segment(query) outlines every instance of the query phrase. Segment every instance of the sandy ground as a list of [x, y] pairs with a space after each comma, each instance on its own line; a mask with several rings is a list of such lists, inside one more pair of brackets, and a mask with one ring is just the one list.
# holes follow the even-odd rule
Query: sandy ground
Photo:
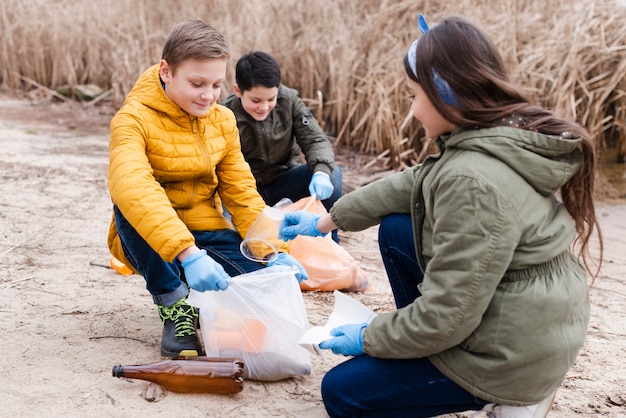
[[[107, 264], [106, 234], [111, 210], [106, 183], [109, 108], [94, 106], [90, 107], [11, 95], [0, 92], [0, 163], [2, 179], [0, 198], [0, 342], [2, 381], [0, 388], [0, 416], [129, 417], [141, 416], [158, 417], [326, 417], [319, 391], [322, 374], [344, 358], [330, 354], [312, 358], [312, 376], [269, 383], [246, 381], [242, 392], [235, 395], [198, 395], [170, 393], [144, 381], [112, 378], [111, 369], [114, 364], [142, 364], [160, 360], [159, 349], [162, 326], [140, 276], [122, 276], [97, 264]], [[590, 291], [593, 308], [587, 341], [578, 359], [559, 390], [550, 417], [626, 416], [626, 208], [626, 202], [599, 202], [599, 212], [606, 239], [605, 263], [601, 275]], [[374, 293], [350, 293], [378, 313], [392, 308], [392, 299], [377, 249], [375, 228], [360, 233], [342, 234], [342, 245], [358, 260], [375, 289]], [[310, 325], [324, 325], [334, 300], [330, 292], [304, 292]], [[361, 175], [345, 166], [346, 180], [356, 182]]]

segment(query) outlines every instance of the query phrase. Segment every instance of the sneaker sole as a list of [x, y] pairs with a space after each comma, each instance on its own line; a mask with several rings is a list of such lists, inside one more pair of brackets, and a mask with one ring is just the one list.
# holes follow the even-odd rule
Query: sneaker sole
[[550, 410], [556, 395], [556, 390], [551, 396], [547, 398], [538, 405], [533, 415], [533, 418], [543, 418], [547, 417], [548, 413]]
[[164, 357], [172, 357], [185, 356], [194, 357], [199, 356], [199, 354], [197, 350], [183, 350], [179, 352], [167, 352], [161, 351], [161, 356]]

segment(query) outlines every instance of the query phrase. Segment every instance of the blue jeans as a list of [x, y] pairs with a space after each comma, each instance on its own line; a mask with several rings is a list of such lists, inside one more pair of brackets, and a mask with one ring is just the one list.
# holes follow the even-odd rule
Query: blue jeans
[[417, 261], [411, 217], [409, 214], [393, 214], [384, 217], [379, 225], [378, 238], [381, 255], [397, 308], [401, 308], [410, 304], [421, 295], [417, 287], [423, 280], [423, 274]]
[[[115, 220], [125, 256], [132, 265], [145, 278], [147, 290], [151, 293], [154, 303], [164, 306], [170, 306], [188, 295], [188, 287], [184, 281], [184, 272], [178, 264], [167, 262], [160, 257], [137, 232], [123, 216], [115, 204], [114, 209]], [[240, 251], [241, 238], [238, 232], [231, 230], [217, 230], [213, 231], [191, 231], [199, 248], [206, 249], [207, 253], [217, 262], [222, 265], [229, 275], [233, 276], [258, 270], [264, 267], [261, 263], [256, 263], [245, 258]]]
[[[328, 414], [332, 417], [427, 417], [469, 410], [479, 410], [489, 402], [475, 397], [441, 373], [427, 358], [401, 359], [381, 359], [362, 355], [346, 361], [331, 369], [322, 380], [322, 397]], [[384, 217], [379, 227], [379, 245], [383, 261], [392, 289], [397, 307], [401, 308], [413, 302], [420, 294], [416, 286], [424, 279], [417, 263], [410, 215], [400, 214], [393, 214]]]
[[[288, 198], [294, 202], [306, 197], [310, 196], [308, 187], [312, 177], [311, 172], [306, 164], [302, 164], [288, 170], [279, 177], [273, 183], [266, 185], [257, 185], [258, 192], [269, 206], [273, 206], [283, 198]], [[321, 201], [328, 212], [332, 206], [342, 195], [342, 172], [339, 166], [335, 166], [330, 178], [332, 184], [334, 188], [333, 192], [330, 197]], [[337, 230], [333, 230], [331, 235], [335, 242], [339, 242]]]
[[456, 412], [482, 409], [488, 402], [475, 397], [445, 376], [426, 358], [404, 359], [380, 359], [362, 355], [346, 361], [333, 368], [323, 377], [321, 391], [326, 410], [330, 417], [392, 417], [397, 418], [408, 417], [412, 418], [436, 416]]

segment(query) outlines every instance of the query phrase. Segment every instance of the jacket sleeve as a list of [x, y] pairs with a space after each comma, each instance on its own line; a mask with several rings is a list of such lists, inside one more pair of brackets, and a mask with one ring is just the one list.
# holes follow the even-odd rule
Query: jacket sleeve
[[163, 188], [154, 177], [152, 167], [146, 153], [146, 124], [135, 115], [140, 113], [121, 110], [111, 121], [111, 133], [109, 145], [110, 162], [108, 170], [108, 186], [112, 201], [144, 240], [166, 261], [171, 262], [180, 252], [194, 243], [193, 235], [177, 215]]
[[411, 195], [416, 182], [416, 178], [421, 166], [415, 166], [376, 181], [349, 193], [341, 197], [333, 206], [330, 211], [332, 220], [340, 229], [350, 231], [360, 231], [380, 223], [384, 216], [394, 213], [410, 213], [411, 207]]
[[334, 169], [335, 163], [335, 158], [333, 146], [316, 119], [300, 98], [296, 95], [292, 100], [293, 132], [297, 143], [301, 149], [305, 157], [308, 167], [311, 172], [322, 171], [330, 175]]
[[371, 356], [383, 358], [415, 358], [428, 356], [458, 345], [476, 331], [501, 279], [509, 265], [522, 232], [521, 224], [515, 218], [515, 208], [485, 180], [459, 175], [443, 179], [432, 191], [432, 202], [426, 201], [428, 222], [432, 222], [432, 254], [424, 254], [428, 260], [423, 282], [420, 287], [421, 295], [411, 304], [398, 310], [382, 314], [374, 319], [364, 334], [364, 349]]

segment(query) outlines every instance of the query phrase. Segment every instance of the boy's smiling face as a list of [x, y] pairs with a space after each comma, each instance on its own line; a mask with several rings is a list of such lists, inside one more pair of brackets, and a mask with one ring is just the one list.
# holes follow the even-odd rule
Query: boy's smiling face
[[191, 59], [180, 62], [173, 74], [168, 63], [163, 59], [160, 64], [160, 76], [165, 85], [165, 91], [169, 98], [190, 115], [198, 117], [205, 115], [212, 105], [216, 103], [219, 99], [226, 72], [227, 58], [214, 58], [216, 59], [199, 60]]
[[246, 91], [241, 91], [238, 85], [234, 84], [234, 91], [237, 97], [241, 99], [242, 105], [245, 111], [253, 118], [258, 121], [262, 121], [266, 119], [276, 105], [277, 101], [278, 87], [274, 87], [256, 86]]

